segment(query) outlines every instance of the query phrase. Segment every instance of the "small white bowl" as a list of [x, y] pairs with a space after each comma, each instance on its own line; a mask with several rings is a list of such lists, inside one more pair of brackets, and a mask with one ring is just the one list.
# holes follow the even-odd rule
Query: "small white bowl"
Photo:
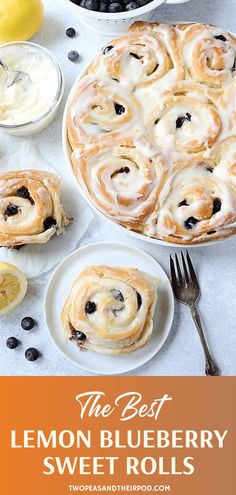
[[55, 117], [64, 93], [65, 84], [64, 80], [64, 76], [61, 68], [57, 60], [48, 50], [41, 46], [37, 44], [29, 42], [24, 42], [20, 41], [18, 42], [13, 42], [5, 43], [0, 46], [1, 54], [5, 48], [12, 48], [14, 51], [14, 47], [25, 47], [31, 49], [37, 53], [38, 52], [48, 58], [53, 65], [55, 69], [57, 76], [57, 86], [56, 90], [55, 97], [51, 102], [50, 105], [46, 111], [36, 119], [31, 121], [19, 123], [20, 124], [6, 124], [0, 120], [0, 129], [2, 129], [8, 134], [19, 136], [27, 136], [38, 133], [47, 127], [51, 124]]
[[68, 0], [60, 0], [63, 5], [68, 7], [71, 11], [73, 15], [77, 15], [82, 23], [91, 30], [99, 34], [107, 36], [116, 36], [125, 33], [130, 25], [135, 21], [148, 21], [150, 18], [153, 12], [159, 5], [164, 3], [171, 4], [179, 4], [188, 2], [191, 0], [154, 0], [140, 8], [134, 10], [115, 13], [103, 13], [96, 11], [88, 10], [77, 5]]

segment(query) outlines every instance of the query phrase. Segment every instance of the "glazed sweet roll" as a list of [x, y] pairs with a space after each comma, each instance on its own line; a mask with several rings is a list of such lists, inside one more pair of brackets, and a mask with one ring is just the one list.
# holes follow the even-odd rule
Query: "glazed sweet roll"
[[55, 233], [59, 234], [63, 232], [65, 226], [69, 223], [69, 219], [65, 213], [61, 201], [60, 180], [57, 175], [43, 171], [29, 170], [4, 173], [0, 173], [0, 246], [13, 247], [29, 244], [38, 243], [46, 243]]
[[230, 33], [217, 27], [206, 24], [184, 24], [176, 25], [136, 22], [129, 29], [127, 33], [108, 43], [89, 66], [84, 75], [76, 85], [68, 110], [68, 136], [72, 148], [71, 159], [74, 172], [85, 194], [100, 211], [123, 226], [148, 236], [182, 244], [190, 244], [223, 238], [235, 232], [236, 198], [235, 182], [236, 132], [236, 38]]
[[201, 163], [183, 168], [167, 181], [160, 198], [160, 208], [157, 221], [156, 229], [158, 237], [170, 242], [185, 243], [192, 243], [205, 241], [211, 238], [225, 237], [233, 233], [236, 229], [232, 225], [236, 218], [235, 212], [236, 204], [236, 198], [231, 187], [224, 182], [220, 177], [215, 174], [211, 166], [208, 164]]
[[185, 24], [177, 26], [177, 30], [184, 61], [187, 71], [188, 76], [199, 82], [204, 83], [211, 87], [215, 87], [220, 88], [232, 82], [232, 78], [235, 76], [236, 63], [235, 65], [236, 53], [236, 38], [228, 32], [220, 28], [206, 24]]
[[176, 33], [174, 27], [166, 24], [151, 23], [148, 25], [142, 22], [135, 22], [129, 29], [128, 33], [118, 38], [111, 41], [106, 45], [88, 68], [88, 72], [98, 72], [102, 75], [106, 75], [122, 84], [128, 85], [131, 89], [134, 86], [146, 86], [161, 79], [171, 71], [173, 72], [177, 81], [183, 77], [183, 64], [181, 60], [181, 55], [178, 49]]
[[139, 106], [134, 96], [130, 94], [127, 88], [120, 89], [119, 83], [115, 81], [98, 80], [94, 75], [86, 77], [79, 81], [69, 105], [68, 114], [68, 139], [73, 149], [77, 147], [100, 141], [106, 141], [115, 137], [126, 137], [131, 129], [136, 129], [136, 133], [141, 132], [142, 125], [139, 116]]
[[212, 147], [217, 141], [221, 131], [221, 117], [220, 110], [217, 99], [218, 95], [213, 91], [199, 84], [184, 81], [174, 86], [170, 92], [166, 94], [162, 101], [157, 101], [148, 116], [148, 127], [152, 141], [165, 153], [170, 153], [173, 151], [195, 154]]
[[142, 146], [129, 141], [129, 145], [113, 142], [108, 145], [96, 145], [88, 147], [84, 150], [76, 149], [72, 156], [72, 160], [74, 172], [81, 186], [85, 192], [92, 200], [95, 206], [112, 219], [130, 228], [140, 231], [142, 231], [145, 221], [154, 211], [157, 207], [159, 192], [164, 184], [165, 175], [167, 171], [166, 163], [162, 156], [158, 154], [147, 156], [142, 152]]
[[89, 349], [101, 353], [123, 355], [136, 351], [144, 346], [151, 337], [153, 329], [153, 317], [157, 299], [157, 284], [153, 279], [141, 271], [133, 268], [118, 268], [106, 266], [91, 266], [82, 271], [74, 282], [62, 311], [61, 318], [66, 338], [72, 340], [81, 349]]

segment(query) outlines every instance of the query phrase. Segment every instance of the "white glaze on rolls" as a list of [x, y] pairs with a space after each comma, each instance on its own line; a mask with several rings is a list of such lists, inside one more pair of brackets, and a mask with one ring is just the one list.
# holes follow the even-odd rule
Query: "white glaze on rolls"
[[[136, 22], [126, 34], [108, 43], [90, 65], [76, 87], [68, 108], [68, 138], [73, 149], [72, 158], [74, 172], [81, 186], [98, 209], [117, 222], [143, 234], [170, 242], [188, 244], [213, 240], [232, 235], [235, 231], [236, 211], [235, 190], [236, 144], [236, 40], [233, 35], [215, 26], [191, 23], [174, 26], [164, 24]], [[123, 107], [117, 111], [116, 102]], [[132, 165], [127, 164], [127, 154]]]
[[[73, 340], [81, 349], [89, 349], [101, 353], [119, 355], [124, 355], [136, 351], [145, 345], [150, 338], [153, 330], [153, 318], [157, 297], [157, 282], [143, 272], [134, 268], [123, 268], [104, 266], [90, 266], [81, 272], [75, 280], [62, 310], [61, 318], [66, 338]], [[82, 332], [82, 338], [78, 332]]]

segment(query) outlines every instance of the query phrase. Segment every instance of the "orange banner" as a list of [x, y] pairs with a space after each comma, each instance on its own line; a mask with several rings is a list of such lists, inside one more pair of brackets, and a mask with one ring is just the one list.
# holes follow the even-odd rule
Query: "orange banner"
[[175, 377], [19, 377], [1, 377], [1, 493], [5, 495], [29, 495], [83, 493], [170, 493], [174, 495], [231, 495], [235, 494], [234, 481], [234, 467], [236, 431], [235, 412], [235, 378]]

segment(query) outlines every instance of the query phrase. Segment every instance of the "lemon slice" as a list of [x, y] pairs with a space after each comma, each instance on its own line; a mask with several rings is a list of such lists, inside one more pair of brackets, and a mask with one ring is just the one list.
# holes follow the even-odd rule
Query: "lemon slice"
[[12, 311], [15, 307], [19, 305], [23, 299], [26, 293], [27, 289], [27, 281], [25, 275], [15, 266], [11, 264], [3, 262], [0, 262], [0, 317]]

